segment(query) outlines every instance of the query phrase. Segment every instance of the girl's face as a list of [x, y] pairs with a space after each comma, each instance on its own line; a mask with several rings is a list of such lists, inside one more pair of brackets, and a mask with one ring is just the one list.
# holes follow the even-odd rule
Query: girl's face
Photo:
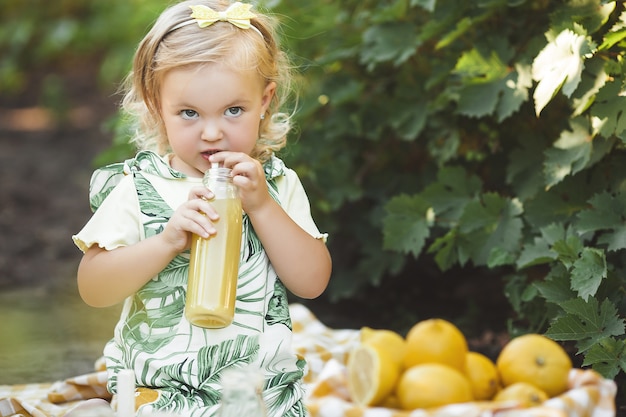
[[205, 171], [210, 168], [209, 156], [219, 151], [230, 151], [251, 154], [259, 136], [260, 116], [266, 112], [277, 87], [274, 82], [265, 85], [264, 80], [252, 71], [236, 71], [217, 64], [210, 64], [169, 71], [164, 77], [161, 86], [161, 113], [169, 143], [174, 154], [171, 163], [173, 168], [189, 176], [202, 177]]

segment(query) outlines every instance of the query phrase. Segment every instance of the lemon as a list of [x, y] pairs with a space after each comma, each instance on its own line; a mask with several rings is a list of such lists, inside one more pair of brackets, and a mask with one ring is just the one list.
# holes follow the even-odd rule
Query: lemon
[[435, 318], [421, 321], [415, 324], [409, 331], [406, 337], [406, 352], [404, 360], [404, 365], [407, 369], [415, 365], [425, 363], [441, 363], [452, 367], [462, 372], [465, 368], [466, 355], [468, 351], [468, 345], [465, 337], [461, 331], [453, 324], [443, 319]]
[[525, 382], [517, 382], [502, 389], [494, 396], [493, 401], [497, 402], [506, 401], [513, 401], [525, 407], [532, 407], [541, 405], [545, 401], [549, 399], [548, 394], [533, 384]]
[[388, 329], [375, 329], [368, 327], [363, 327], [360, 331], [360, 342], [363, 344], [368, 344], [389, 352], [399, 365], [402, 365], [403, 360], [406, 350], [406, 346], [405, 339], [398, 333]]
[[513, 339], [504, 346], [496, 361], [496, 365], [500, 375], [502, 383], [505, 387], [518, 382], [526, 382], [534, 385], [546, 393], [549, 397], [553, 397], [566, 391], [568, 387], [568, 378], [572, 365], [570, 357], [560, 345], [551, 339], [539, 334], [527, 334]]
[[467, 378], [459, 371], [449, 366], [437, 363], [427, 363], [414, 366], [404, 371], [400, 377], [396, 389], [396, 395], [403, 410], [409, 410], [436, 407], [456, 403], [468, 402], [473, 400], [471, 385]]
[[400, 374], [400, 369], [396, 361], [389, 352], [376, 346], [365, 344], [359, 344], [351, 351], [347, 365], [347, 386], [352, 399], [356, 404], [364, 406], [374, 406], [378, 405], [390, 395], [393, 391]]
[[490, 400], [500, 388], [499, 376], [498, 371], [494, 362], [486, 356], [478, 352], [469, 351], [466, 356], [465, 374], [469, 380], [472, 388], [473, 395], [475, 400]]

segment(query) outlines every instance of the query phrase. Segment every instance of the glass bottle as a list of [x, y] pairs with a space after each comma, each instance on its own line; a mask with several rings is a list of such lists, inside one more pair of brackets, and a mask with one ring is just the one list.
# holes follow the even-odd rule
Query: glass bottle
[[236, 187], [233, 183], [230, 169], [215, 165], [207, 171], [203, 179], [204, 184], [215, 196], [211, 203], [220, 216], [214, 224], [218, 232], [206, 239], [194, 234], [192, 238], [185, 314], [189, 323], [206, 328], [219, 328], [227, 326], [232, 322], [234, 315], [241, 242], [242, 222], [242, 208]]
[[263, 383], [263, 374], [258, 370], [250, 368], [232, 368], [224, 370], [221, 377], [222, 390], [221, 405], [218, 415], [220, 417], [267, 417], [265, 404], [262, 397]]

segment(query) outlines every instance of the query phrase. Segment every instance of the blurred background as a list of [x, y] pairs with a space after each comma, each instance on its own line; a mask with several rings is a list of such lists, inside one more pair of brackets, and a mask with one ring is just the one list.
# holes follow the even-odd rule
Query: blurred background
[[[567, 346], [577, 366], [592, 366], [609, 378], [624, 379], [624, 340], [624, 207], [626, 119], [625, 62], [626, 15], [623, 2], [596, 1], [488, 0], [460, 4], [453, 0], [317, 1], [271, 0], [254, 4], [276, 14], [283, 24], [282, 40], [297, 70], [296, 129], [281, 157], [302, 177], [319, 229], [328, 233], [334, 268], [331, 285], [321, 298], [303, 302], [325, 323], [334, 328], [387, 327], [404, 334], [417, 320], [438, 316], [455, 322], [466, 334], [473, 348], [494, 357], [508, 338], [526, 332], [546, 332]], [[75, 273], [81, 254], [70, 239], [90, 217], [87, 194], [93, 168], [129, 157], [128, 127], [118, 113], [118, 86], [130, 68], [134, 48], [169, 0], [55, 0], [3, 0], [0, 4], [0, 380], [0, 384], [50, 381], [91, 371], [111, 333], [119, 308], [95, 309], [83, 305], [76, 292]]]

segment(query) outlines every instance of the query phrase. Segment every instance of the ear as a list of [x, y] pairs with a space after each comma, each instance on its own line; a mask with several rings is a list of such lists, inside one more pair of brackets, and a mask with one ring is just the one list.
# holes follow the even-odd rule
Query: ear
[[275, 94], [276, 90], [276, 82], [272, 81], [267, 84], [263, 92], [261, 114], [265, 114], [267, 111]]

